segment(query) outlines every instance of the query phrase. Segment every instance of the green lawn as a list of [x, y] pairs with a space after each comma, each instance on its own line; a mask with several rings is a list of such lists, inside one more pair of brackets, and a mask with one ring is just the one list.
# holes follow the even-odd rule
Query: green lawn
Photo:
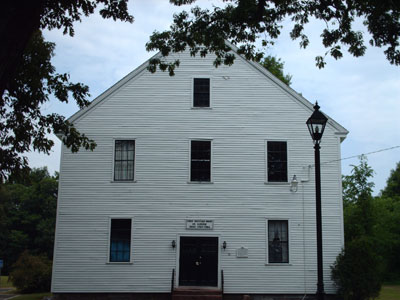
[[8, 282], [8, 276], [1, 276], [1, 280], [0, 285], [1, 288], [9, 287], [13, 287], [11, 282]]
[[[43, 297], [52, 295], [50, 294], [52, 293], [36, 293], [32, 294], [24, 294], [17, 296], [14, 298], [11, 299], [15, 300], [41, 300]], [[0, 287], [3, 288], [8, 287], [13, 288], [12, 283], [10, 282], [8, 282], [8, 276], [1, 276], [1, 283]], [[14, 290], [7, 292], [7, 294], [11, 293], [12, 294], [18, 294], [18, 291]]]
[[49, 296], [52, 294], [50, 293], [35, 293], [33, 294], [26, 294], [20, 295], [14, 298], [11, 299], [13, 300], [40, 300], [45, 296]]
[[400, 298], [400, 285], [383, 285], [378, 300], [399, 300]]
[[[400, 284], [395, 284], [391, 285], [390, 284], [382, 286], [381, 292], [379, 298], [376, 300], [400, 300]], [[45, 296], [49, 296], [52, 294], [50, 293], [36, 293], [34, 294], [26, 294], [15, 297], [13, 300], [40, 300]], [[12, 283], [8, 281], [8, 276], [1, 276], [1, 283], [0, 287], [2, 288], [7, 287], [12, 287]]]

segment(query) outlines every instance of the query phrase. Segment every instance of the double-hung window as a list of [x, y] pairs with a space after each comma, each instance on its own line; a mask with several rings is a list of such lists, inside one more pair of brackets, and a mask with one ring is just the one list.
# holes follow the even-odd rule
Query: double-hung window
[[206, 108], [210, 107], [210, 78], [194, 78], [193, 81], [193, 107]]
[[131, 258], [131, 237], [132, 219], [111, 219], [110, 238], [110, 245], [109, 262], [130, 262]]
[[268, 244], [268, 263], [289, 263], [289, 243], [288, 220], [267, 220]]
[[114, 181], [133, 181], [134, 179], [135, 152], [135, 140], [115, 140], [114, 168]]
[[190, 167], [190, 182], [211, 182], [211, 140], [191, 140]]
[[288, 173], [287, 150], [287, 142], [281, 141], [267, 141], [267, 182], [288, 182]]

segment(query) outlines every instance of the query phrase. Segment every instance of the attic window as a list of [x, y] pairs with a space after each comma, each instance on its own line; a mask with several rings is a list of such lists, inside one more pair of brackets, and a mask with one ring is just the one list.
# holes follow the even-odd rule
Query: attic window
[[194, 78], [193, 87], [193, 107], [210, 107], [210, 78]]

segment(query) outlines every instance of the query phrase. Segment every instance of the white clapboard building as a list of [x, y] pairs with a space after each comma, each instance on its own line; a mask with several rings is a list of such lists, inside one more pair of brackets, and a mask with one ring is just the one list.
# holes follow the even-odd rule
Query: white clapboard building
[[[214, 56], [191, 57], [188, 51], [168, 58], [182, 62], [172, 78], [167, 72], [149, 73], [146, 62], [94, 100], [89, 107], [78, 112], [69, 119], [77, 129], [97, 141], [96, 150], [71, 153], [66, 147], [62, 148], [52, 288], [52, 292], [66, 300], [73, 293], [81, 299], [108, 299], [114, 295], [126, 299], [169, 299], [172, 289], [176, 299], [184, 299], [188, 289], [196, 297], [194, 286], [208, 294], [209, 298], [236, 298], [248, 295], [254, 299], [268, 295], [297, 295], [300, 299], [305, 295], [316, 294], [317, 278], [316, 210], [313, 143], [305, 123], [313, 111], [313, 105], [258, 64], [244, 60], [233, 48], [236, 59], [232, 66], [213, 67]], [[330, 117], [321, 144], [323, 258], [325, 293], [334, 294], [335, 288], [330, 278], [330, 268], [344, 244], [341, 187], [340, 145], [349, 132]], [[293, 182], [295, 175], [298, 183], [296, 188]]]

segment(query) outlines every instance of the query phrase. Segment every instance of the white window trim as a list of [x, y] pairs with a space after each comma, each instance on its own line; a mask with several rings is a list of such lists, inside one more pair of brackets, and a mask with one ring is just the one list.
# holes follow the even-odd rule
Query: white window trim
[[[114, 183], [119, 183], [123, 184], [130, 183], [136, 183], [136, 168], [137, 148], [137, 139], [135, 138], [126, 138], [120, 137], [122, 138], [113, 138], [112, 143], [112, 162], [111, 181], [109, 182]], [[133, 180], [124, 180], [118, 181], [120, 180], [114, 180], [115, 164], [115, 144], [117, 140], [130, 141], [135, 141], [134, 161], [134, 169]]]
[[[213, 139], [211, 138], [190, 138], [188, 142], [189, 148], [189, 153], [188, 158], [189, 156], [188, 163], [188, 179], [187, 183], [192, 184], [213, 184]], [[210, 168], [210, 181], [191, 181], [191, 142], [193, 141], [210, 141], [210, 161], [211, 159]]]
[[[213, 80], [211, 76], [203, 75], [199, 75], [197, 76], [192, 76], [191, 79], [191, 99], [190, 108], [193, 109], [197, 110], [198, 109], [212, 109], [212, 108], [213, 100], [212, 102], [213, 96], [213, 91], [212, 93], [213, 87]], [[194, 79], [210, 79], [210, 100], [209, 107], [195, 107], [194, 104]]]
[[[292, 250], [291, 243], [291, 229], [290, 231], [291, 225], [291, 220], [288, 218], [266, 218], [265, 221], [265, 225], [266, 233], [265, 231], [266, 243], [266, 250], [265, 265], [268, 266], [291, 266], [291, 248]], [[269, 230], [268, 225], [268, 221], [287, 221], [288, 225], [288, 262], [286, 263], [269, 263], [269, 243], [268, 236]]]
[[[288, 140], [282, 139], [268, 139], [264, 141], [265, 151], [264, 149], [265, 159], [265, 181], [264, 183], [268, 185], [290, 185], [290, 181], [291, 179], [289, 174], [290, 167], [290, 163], [289, 146], [290, 144]], [[287, 158], [287, 181], [277, 182], [269, 182], [268, 179], [268, 142], [286, 142], [287, 148], [287, 154], [286, 152]]]
[[[133, 217], [119, 216], [110, 216], [108, 222], [108, 233], [107, 252], [107, 259], [106, 264], [114, 264], [118, 265], [125, 264], [133, 264], [133, 238], [133, 228], [134, 219]], [[111, 262], [110, 260], [110, 256], [111, 236], [111, 220], [114, 219], [131, 219], [131, 234], [130, 253], [130, 258], [129, 262]]]

